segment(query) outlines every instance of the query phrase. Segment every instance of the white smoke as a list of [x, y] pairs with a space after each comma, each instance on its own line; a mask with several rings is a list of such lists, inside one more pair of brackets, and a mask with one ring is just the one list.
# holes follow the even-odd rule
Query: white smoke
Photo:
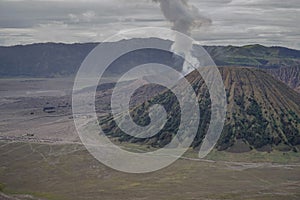
[[[189, 36], [191, 35], [192, 30], [199, 28], [204, 25], [208, 25], [211, 24], [211, 20], [201, 15], [199, 10], [194, 6], [189, 4], [187, 0], [152, 0], [155, 2], [159, 2], [161, 10], [166, 19], [172, 23], [172, 29], [181, 33], [185, 34]], [[185, 75], [194, 70], [192, 66], [197, 67], [199, 66], [199, 62], [197, 58], [193, 57], [191, 52], [193, 47], [192, 41], [186, 39], [179, 34], [175, 35], [175, 41], [173, 45], [171, 50], [178, 54], [182, 56], [187, 60], [190, 60], [192, 63], [185, 62], [183, 66], [182, 73]]]

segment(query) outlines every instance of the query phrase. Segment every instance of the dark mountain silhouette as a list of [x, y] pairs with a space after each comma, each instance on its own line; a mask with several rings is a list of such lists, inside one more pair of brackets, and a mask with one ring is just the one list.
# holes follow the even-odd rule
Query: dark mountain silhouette
[[46, 43], [44, 44], [21, 45], [9, 47], [0, 47], [0, 76], [13, 77], [17, 76], [34, 77], [44, 77], [65, 76], [69, 76], [75, 74], [79, 67], [81, 63], [87, 55], [97, 44], [72, 44], [70, 45], [66, 44]]
[[[22, 45], [7, 47], [0, 47], [0, 77], [14, 77], [18, 76], [33, 77], [44, 77], [67, 76], [71, 76], [75, 74], [86, 56], [98, 43], [73, 44], [51, 43], [45, 43], [41, 44]], [[206, 46], [204, 47], [210, 54], [218, 66], [252, 66], [266, 69], [283, 67], [300, 66], [300, 51], [281, 47], [266, 47], [259, 45], [249, 45], [241, 47], [227, 46]], [[134, 57], [123, 62], [118, 71], [123, 71], [123, 65], [130, 64], [131, 59], [146, 59], [148, 52], [139, 51]], [[103, 43], [108, 52], [124, 44], [125, 40], [113, 43]], [[156, 41], [160, 39], [149, 38], [151, 39], [132, 39], [132, 42], [142, 42], [146, 40]], [[171, 46], [171, 42], [166, 40], [161, 40], [158, 42], [163, 42], [170, 46]], [[197, 56], [197, 46], [195, 46], [194, 54]], [[162, 62], [166, 58], [161, 58]]]

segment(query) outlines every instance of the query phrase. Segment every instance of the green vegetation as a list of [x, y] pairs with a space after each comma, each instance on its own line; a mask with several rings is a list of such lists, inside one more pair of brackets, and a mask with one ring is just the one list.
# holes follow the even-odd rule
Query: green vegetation
[[19, 196], [30, 195], [29, 199], [38, 199], [55, 200], [63, 200], [66, 199], [61, 196], [53, 194], [49, 192], [50, 193], [37, 192], [27, 191], [23, 191], [7, 190], [6, 189], [5, 194], [18, 197]]
[[283, 164], [287, 164], [298, 163], [300, 162], [300, 154], [295, 152], [289, 151], [291, 152], [284, 152], [275, 150], [271, 152], [262, 152], [254, 150], [251, 151], [246, 153], [229, 153], [231, 152], [213, 150], [206, 158], [207, 159], [217, 161], [239, 162], [259, 163], [264, 162]]
[[241, 47], [228, 46], [224, 47], [218, 46], [209, 46], [205, 47], [210, 54], [213, 58], [218, 66], [250, 66], [269, 69], [283, 67], [299, 66], [300, 55], [298, 51], [280, 47], [271, 47], [271, 48], [260, 45], [249, 45]]
[[5, 187], [6, 186], [2, 183], [0, 183], [0, 192], [3, 192]]

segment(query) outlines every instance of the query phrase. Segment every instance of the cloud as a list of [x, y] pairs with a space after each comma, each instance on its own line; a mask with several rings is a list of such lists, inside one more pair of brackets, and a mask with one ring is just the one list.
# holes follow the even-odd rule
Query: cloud
[[[10, 1], [0, 1], [0, 45], [9, 45], [51, 41], [54, 42], [80, 42], [101, 41], [107, 37], [124, 29], [134, 28], [147, 26], [170, 27], [170, 24], [164, 18], [160, 10], [159, 5], [153, 3], [149, 0], [91, 0], [85, 1], [81, 0], [77, 1], [67, 0], [50, 0]], [[212, 25], [204, 29], [192, 31], [192, 36], [203, 44], [217, 44], [224, 45], [228, 44], [241, 45], [252, 43], [260, 43], [266, 45], [281, 45], [290, 47], [300, 49], [300, 35], [299, 37], [300, 27], [298, 24], [300, 17], [300, 7], [299, 0], [200, 0], [190, 0], [190, 3], [194, 5], [198, 8], [202, 15], [206, 16], [212, 20]]]
[[90, 22], [96, 19], [97, 19], [97, 15], [94, 11], [90, 10], [91, 11], [87, 11], [80, 14], [71, 14], [73, 13], [68, 14], [68, 16], [72, 22], [77, 22], [75, 23], [84, 22]]

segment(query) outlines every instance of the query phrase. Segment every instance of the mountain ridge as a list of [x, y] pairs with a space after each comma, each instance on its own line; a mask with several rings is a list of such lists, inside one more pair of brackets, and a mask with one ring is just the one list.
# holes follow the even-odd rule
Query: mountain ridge
[[[40, 43], [25, 45], [20, 45], [0, 47], [0, 77], [44, 77], [48, 78], [55, 77], [71, 77], [75, 75], [84, 59], [91, 50], [96, 47], [99, 43], [76, 43], [72, 44], [56, 43]], [[294, 71], [300, 69], [300, 51], [282, 47], [267, 47], [257, 44], [253, 45], [246, 45], [241, 47], [231, 46], [203, 46], [208, 52], [218, 66], [247, 66], [265, 69], [266, 71], [285, 83], [298, 92], [300, 92], [299, 84], [300, 82], [299, 72], [298, 76], [294, 76]], [[114, 63], [116, 66], [114, 72], [121, 72], [125, 71], [124, 66], [131, 66], [131, 59], [143, 59], [150, 62], [152, 58], [148, 56], [148, 51], [137, 54], [133, 54], [131, 58], [128, 58], [122, 61], [123, 63], [118, 62]], [[116, 45], [120, 45], [129, 40], [122, 40], [118, 42], [104, 43], [108, 49], [112, 48], [116, 48]], [[155, 38], [151, 38], [148, 40], [159, 40], [165, 43], [171, 47], [172, 42], [167, 40], [162, 40]], [[193, 53], [197, 58], [197, 48], [200, 47], [195, 44]], [[163, 57], [159, 59], [161, 63], [170, 64], [165, 62], [168, 58]], [[145, 39], [133, 39], [138, 42]]]
[[[38, 44], [20, 45], [0, 47], [0, 77], [30, 76], [35, 77], [74, 76], [84, 59], [88, 54], [98, 43], [76, 43], [72, 44], [56, 43], [36, 43]], [[230, 46], [203, 46], [213, 58], [218, 66], [251, 66], [263, 68], [279, 68], [285, 66], [300, 66], [300, 51], [282, 47], [267, 47], [260, 45], [248, 45], [240, 47]], [[122, 41], [111, 43], [103, 43], [109, 50], [113, 44], [121, 44], [126, 40], [120, 40]], [[172, 42], [167, 40], [159, 40], [171, 46]], [[146, 39], [132, 39], [138, 42]], [[153, 37], [147, 40], [154, 40]], [[197, 55], [197, 52], [193, 52]]]

